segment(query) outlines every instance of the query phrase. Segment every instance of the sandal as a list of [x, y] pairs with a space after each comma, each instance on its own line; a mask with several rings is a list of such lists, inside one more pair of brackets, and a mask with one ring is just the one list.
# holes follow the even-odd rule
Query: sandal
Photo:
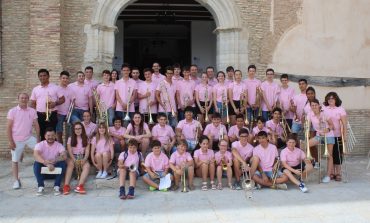
[[211, 181], [211, 188], [212, 190], [216, 190], [217, 188], [215, 184], [214, 185], [214, 181]]
[[228, 185], [231, 190], [235, 190], [235, 186], [233, 185], [231, 184], [233, 183], [229, 183]]
[[217, 188], [218, 190], [222, 190], [223, 189], [222, 184], [223, 183], [218, 183]]
[[336, 174], [338, 175], [335, 175], [335, 181], [342, 181], [342, 178], [340, 174]]
[[203, 182], [202, 185], [201, 189], [203, 190], [201, 191], [207, 191], [208, 189], [207, 182]]

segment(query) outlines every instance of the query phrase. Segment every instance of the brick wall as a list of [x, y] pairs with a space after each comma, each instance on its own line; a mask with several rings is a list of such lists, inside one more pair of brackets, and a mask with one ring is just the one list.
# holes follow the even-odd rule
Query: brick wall
[[349, 123], [350, 123], [353, 130], [358, 143], [353, 150], [352, 153], [357, 155], [360, 154], [366, 154], [369, 152], [370, 138], [370, 110], [347, 110], [347, 111], [349, 118]]

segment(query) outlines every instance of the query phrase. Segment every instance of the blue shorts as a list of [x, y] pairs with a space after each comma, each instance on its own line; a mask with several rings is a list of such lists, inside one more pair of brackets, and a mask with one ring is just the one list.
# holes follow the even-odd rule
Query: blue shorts
[[291, 129], [292, 133], [295, 133], [296, 134], [300, 132], [302, 128], [302, 124], [298, 123], [294, 121], [293, 121]]
[[[272, 177], [273, 172], [271, 171], [264, 171], [264, 173], [265, 173], [267, 177], [271, 179]], [[258, 171], [256, 171], [255, 174], [261, 177], [262, 177], [261, 173]], [[280, 171], [278, 171], [278, 177], [280, 177], [283, 173]]]
[[63, 124], [66, 118], [66, 115], [57, 114], [57, 119], [56, 132], [59, 133], [63, 132]]
[[[165, 176], [164, 173], [164, 171], [155, 171], [155, 174], [156, 172], [159, 176], [161, 178]], [[150, 177], [152, 176], [149, 175], [149, 173], [145, 173], [143, 177], [149, 178], [150, 180], [155, 181], [153, 180], [157, 179], [159, 178], [154, 178], [154, 179]]]
[[[323, 144], [325, 143], [324, 139], [325, 137], [323, 136], [315, 136], [315, 141], [317, 141], [319, 143]], [[335, 143], [335, 138], [333, 137], [326, 137], [327, 142], [327, 144], [331, 144], [334, 145]]]
[[186, 141], [188, 145], [188, 151], [192, 151], [196, 149], [194, 148], [198, 145], [197, 144], [195, 140], [186, 140]]

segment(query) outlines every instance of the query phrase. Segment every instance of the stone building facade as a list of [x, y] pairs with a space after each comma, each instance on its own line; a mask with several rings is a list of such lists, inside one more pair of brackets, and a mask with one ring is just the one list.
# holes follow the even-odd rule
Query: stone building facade
[[[217, 37], [217, 68], [224, 70], [227, 65], [232, 65], [244, 71], [249, 64], [255, 64], [262, 80], [266, 67], [274, 67], [277, 72], [295, 74], [370, 78], [369, 68], [370, 44], [369, 15], [370, 4], [366, 1], [341, 1], [329, 0], [324, 2], [317, 0], [195, 0], [200, 4], [207, 8], [213, 16], [217, 27], [213, 32]], [[6, 116], [8, 109], [15, 105], [18, 92], [31, 92], [32, 88], [38, 84], [37, 71], [40, 67], [50, 69], [52, 81], [57, 81], [60, 70], [67, 70], [72, 74], [88, 65], [93, 65], [97, 73], [106, 68], [111, 69], [114, 55], [114, 40], [117, 29], [115, 25], [118, 16], [123, 9], [134, 2], [133, 0], [20, 0], [1, 0], [2, 39], [1, 46], [1, 58], [2, 76], [0, 80], [0, 118], [3, 128], [0, 128], [0, 156], [8, 156], [6, 129]], [[370, 141], [370, 103], [368, 99], [370, 89], [366, 86], [358, 86], [343, 88], [325, 88], [325, 86], [317, 86], [320, 100], [327, 91], [337, 91], [343, 97], [345, 106], [349, 114], [349, 118], [359, 143], [354, 153], [363, 154], [368, 152]], [[315, 55], [315, 48], [333, 45], [339, 48], [342, 58], [337, 70], [330, 53]], [[342, 61], [346, 61], [345, 57], [361, 60], [354, 66], [348, 65], [343, 67]], [[346, 23], [336, 24], [335, 18], [346, 17]], [[337, 35], [344, 28], [353, 35]], [[296, 34], [297, 30], [303, 32], [305, 43], [300, 35]], [[351, 8], [360, 9], [354, 14], [349, 12]], [[330, 64], [330, 70], [325, 70], [325, 64]], [[290, 58], [301, 58], [293, 63]], [[352, 92], [356, 92], [357, 97], [353, 100]], [[361, 51], [353, 50], [357, 46]], [[317, 59], [311, 61], [310, 56]], [[341, 43], [347, 44], [341, 48]], [[356, 31], [363, 28], [363, 32]], [[356, 40], [352, 42], [348, 38]], [[310, 53], [306, 55], [310, 48]]]

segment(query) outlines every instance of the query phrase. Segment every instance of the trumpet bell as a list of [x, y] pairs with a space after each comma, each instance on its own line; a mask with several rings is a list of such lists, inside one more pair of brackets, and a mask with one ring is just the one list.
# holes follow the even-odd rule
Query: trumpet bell
[[254, 181], [250, 179], [247, 179], [243, 181], [243, 188], [247, 190], [250, 190], [254, 189], [255, 185], [255, 182]]
[[130, 121], [131, 120], [128, 114], [128, 111], [124, 119], [124, 121]]
[[138, 167], [134, 164], [133, 164], [129, 166], [129, 171], [132, 172], [136, 172], [137, 168]]

